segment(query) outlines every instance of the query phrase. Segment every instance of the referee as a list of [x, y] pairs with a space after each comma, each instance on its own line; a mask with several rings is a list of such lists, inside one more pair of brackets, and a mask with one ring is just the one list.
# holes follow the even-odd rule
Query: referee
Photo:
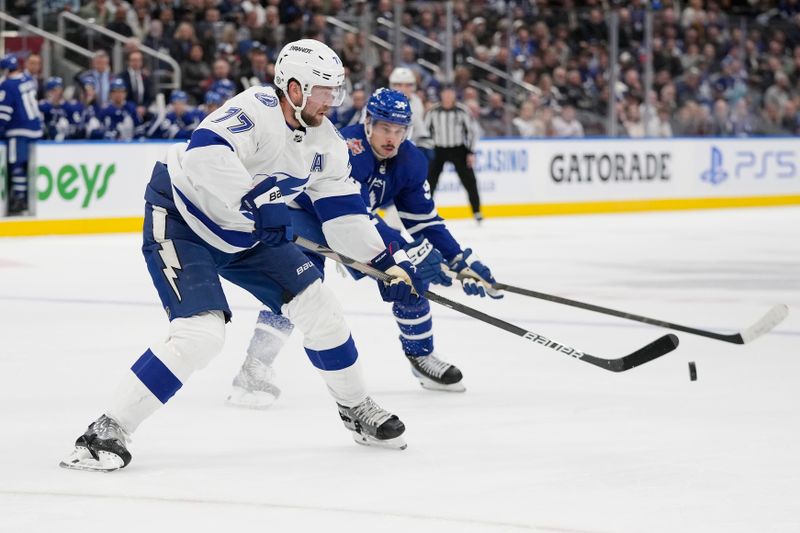
[[456, 94], [453, 88], [445, 87], [440, 94], [440, 103], [433, 106], [427, 113], [425, 121], [434, 145], [434, 160], [429, 168], [428, 181], [432, 192], [435, 192], [445, 162], [452, 162], [460, 180], [467, 193], [474, 218], [480, 223], [483, 219], [480, 208], [480, 201], [475, 174], [473, 170], [475, 159], [473, 148], [477, 139], [478, 126], [467, 107], [456, 102]]

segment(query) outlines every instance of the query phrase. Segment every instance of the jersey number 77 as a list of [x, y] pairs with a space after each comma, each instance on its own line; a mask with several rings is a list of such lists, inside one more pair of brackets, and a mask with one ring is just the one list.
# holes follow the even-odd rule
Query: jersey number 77
[[235, 134], [247, 131], [254, 127], [253, 121], [243, 112], [241, 108], [235, 107], [229, 107], [222, 116], [211, 122], [218, 123], [224, 122], [234, 117], [238, 120], [237, 124], [227, 127], [228, 131]]

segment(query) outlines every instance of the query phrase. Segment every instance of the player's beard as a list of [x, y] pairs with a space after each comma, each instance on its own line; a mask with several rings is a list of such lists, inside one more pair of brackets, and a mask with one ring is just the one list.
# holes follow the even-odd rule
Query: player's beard
[[310, 113], [305, 107], [301, 112], [301, 117], [305, 123], [310, 127], [316, 127], [322, 124], [323, 118], [324, 120], [324, 115], [319, 115]]

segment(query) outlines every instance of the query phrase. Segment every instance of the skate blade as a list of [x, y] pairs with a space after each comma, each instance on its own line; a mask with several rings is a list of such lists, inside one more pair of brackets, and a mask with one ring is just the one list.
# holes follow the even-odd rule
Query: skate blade
[[436, 391], [451, 392], [462, 393], [466, 391], [465, 386], [460, 382], [449, 384], [441, 384], [421, 376], [416, 376], [420, 384], [424, 389]]
[[238, 387], [234, 387], [226, 400], [226, 405], [230, 407], [258, 410], [266, 409], [275, 403], [277, 397], [266, 392], [251, 392]]
[[85, 471], [103, 472], [105, 473], [120, 469], [124, 466], [124, 462], [118, 455], [107, 452], [98, 452], [99, 460], [94, 459], [89, 451], [85, 448], [76, 448], [69, 457], [63, 460], [58, 464], [61, 468]]
[[407, 444], [402, 436], [399, 436], [393, 439], [380, 440], [369, 436], [360, 434], [356, 432], [352, 432], [353, 440], [358, 444], [365, 446], [403, 450], [407, 448]]

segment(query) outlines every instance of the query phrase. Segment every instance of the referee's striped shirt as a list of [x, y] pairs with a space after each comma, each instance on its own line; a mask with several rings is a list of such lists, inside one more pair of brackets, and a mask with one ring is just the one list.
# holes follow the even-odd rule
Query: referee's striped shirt
[[435, 147], [448, 148], [464, 146], [472, 153], [477, 137], [477, 123], [471, 115], [469, 108], [457, 102], [453, 108], [445, 109], [439, 104], [433, 105], [426, 115], [425, 122], [428, 128]]

